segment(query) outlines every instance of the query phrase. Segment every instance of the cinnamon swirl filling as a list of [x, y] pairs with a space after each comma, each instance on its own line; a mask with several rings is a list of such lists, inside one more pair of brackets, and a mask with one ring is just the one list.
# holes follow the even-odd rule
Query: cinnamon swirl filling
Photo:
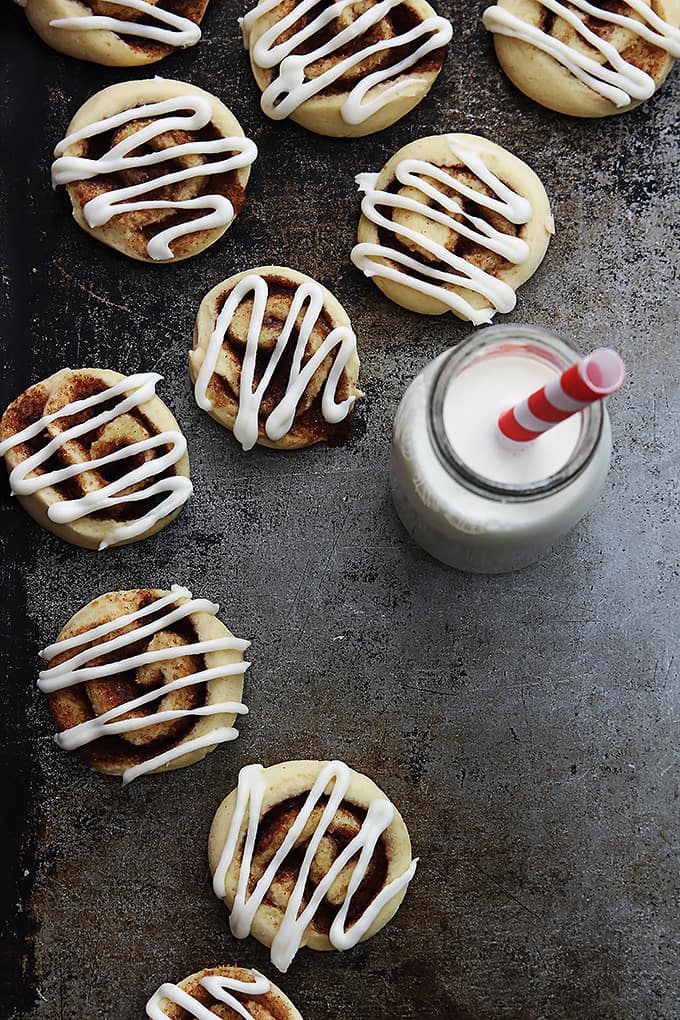
[[[114, 86], [95, 97], [77, 115], [66, 138], [56, 147], [52, 173], [53, 184], [67, 186], [76, 218], [82, 226], [113, 247], [141, 260], [166, 261], [185, 258], [205, 248], [225, 231], [244, 206], [249, 168], [258, 153], [254, 143], [244, 137], [236, 120], [216, 99], [191, 86], [157, 79], [132, 85]], [[92, 121], [87, 107], [117, 111]], [[134, 94], [136, 101], [128, 103], [126, 97]]]
[[[311, 9], [298, 14], [299, 0], [284, 0], [276, 6], [279, 24], [295, 15], [295, 27], [281, 32], [274, 41], [272, 49], [294, 40], [295, 44], [292, 49], [287, 46], [287, 56], [307, 56], [315, 54], [317, 50], [325, 50], [342, 36], [344, 41], [335, 48], [305, 65], [305, 78], [310, 81], [332, 72], [337, 65], [346, 64], [339, 77], [320, 90], [321, 96], [344, 92], [367, 75], [377, 71], [390, 70], [417, 54], [419, 39], [401, 42], [403, 37], [409, 38], [422, 22], [420, 14], [405, 1], [387, 10], [377, 23], [362, 22], [358, 20], [377, 5], [370, 0], [348, 3], [341, 12], [321, 27], [317, 28], [320, 13], [331, 7], [338, 7], [329, 0], [322, 0]], [[446, 44], [417, 58], [407, 74], [414, 75], [441, 71], [446, 55]], [[276, 70], [271, 70], [270, 77], [275, 78]], [[394, 77], [402, 76], [398, 70]], [[359, 56], [358, 62], [351, 59]]]
[[137, 66], [156, 62], [179, 49], [196, 45], [201, 39], [201, 24], [209, 0], [21, 0], [30, 24], [46, 43], [59, 51], [78, 58], [110, 66]]
[[[395, 121], [424, 96], [442, 68], [452, 32], [450, 24], [422, 0], [382, 0], [378, 4], [364, 0], [346, 0], [336, 4], [326, 0], [263, 0], [243, 19], [243, 29], [256, 79], [263, 91], [262, 109], [275, 120], [299, 114], [300, 123], [325, 133], [320, 126], [306, 120], [302, 109], [310, 102], [321, 114], [327, 104], [331, 118], [325, 128], [332, 134], [344, 133], [332, 121], [337, 112], [346, 125], [357, 128], [379, 114], [385, 124]], [[393, 115], [384, 112], [394, 103]]]
[[230, 928], [239, 939], [251, 933], [271, 948], [271, 960], [284, 973], [303, 944], [317, 950], [345, 950], [376, 933], [395, 913], [418, 864], [411, 857], [409, 833], [393, 805], [372, 782], [341, 762], [300, 762], [287, 762], [264, 770], [260, 765], [249, 765], [240, 771], [238, 787], [219, 807], [210, 832], [209, 855], [215, 892], [230, 908]]
[[246, 712], [245, 705], [222, 698], [225, 688], [238, 698], [242, 689], [242, 676], [248, 664], [242, 662], [242, 653], [249, 643], [236, 639], [214, 618], [219, 606], [202, 599], [194, 599], [186, 589], [175, 588], [169, 593], [148, 589], [110, 593], [95, 600], [73, 618], [60, 635], [58, 641], [41, 653], [49, 666], [40, 674], [39, 687], [46, 693], [59, 733], [56, 741], [63, 749], [76, 750], [95, 770], [123, 776], [126, 783], [144, 773], [189, 763], [217, 744], [238, 736], [231, 726], [234, 716]]
[[206, 11], [208, 0], [130, 0], [126, 3], [115, 0], [86, 0], [87, 11], [77, 16], [52, 18], [49, 23], [50, 27], [65, 31], [82, 32], [109, 31], [122, 38], [127, 46], [145, 62], [154, 62], [170, 54], [175, 48], [195, 45], [201, 38], [200, 24]]
[[102, 548], [141, 538], [171, 520], [191, 494], [185, 440], [171, 414], [154, 394], [159, 375], [152, 373], [128, 377], [99, 370], [85, 369], [76, 371], [64, 370], [24, 392], [6, 411], [2, 418], [0, 452], [7, 460], [13, 492], [43, 525], [77, 543]]
[[229, 1018], [238, 1016], [244, 1020], [301, 1020], [300, 1014], [290, 1001], [281, 991], [259, 972], [239, 967], [218, 967], [205, 969], [183, 980], [177, 985], [167, 983], [161, 986], [148, 1002], [146, 1008], [146, 1015], [153, 1020], [202, 1020], [205, 1015]]
[[245, 449], [250, 449], [256, 442], [293, 448], [324, 441], [338, 444], [349, 436], [349, 413], [357, 397], [358, 360], [355, 337], [346, 314], [327, 291], [311, 279], [281, 267], [268, 267], [239, 275], [213, 289], [204, 299], [198, 316], [190, 365], [197, 403], [232, 430]]
[[530, 169], [511, 154], [484, 139], [469, 135], [442, 135], [411, 143], [394, 156], [379, 174], [360, 174], [356, 181], [364, 195], [357, 243], [352, 253], [353, 263], [399, 303], [430, 315], [448, 310], [475, 323], [489, 322], [495, 311], [508, 312], [516, 306], [515, 287], [529, 276], [543, 256], [553, 225], [543, 187]]
[[[500, 212], [490, 207], [487, 200], [496, 198], [495, 192], [475, 175], [462, 162], [443, 166], [432, 163], [426, 172], [437, 174], [431, 178], [432, 189], [425, 193], [415, 184], [403, 185], [395, 179], [387, 189], [388, 194], [416, 202], [422, 207], [416, 211], [398, 206], [388, 208], [387, 216], [392, 226], [380, 225], [378, 230], [379, 242], [385, 246], [392, 245], [397, 251], [409, 256], [424, 259], [430, 266], [444, 274], [450, 265], [438, 256], [435, 245], [439, 245], [450, 253], [494, 277], [514, 264], [505, 251], [494, 251], [486, 246], [483, 238], [456, 228], [476, 220], [486, 222], [493, 230], [510, 237], [521, 238], [521, 225], [512, 222]], [[413, 270], [414, 279], [426, 280], [424, 273]], [[449, 177], [459, 185], [458, 189], [445, 182]], [[421, 235], [422, 240], [412, 238], [411, 230]], [[508, 182], [500, 180], [507, 188]], [[444, 217], [452, 222], [444, 222]], [[450, 210], [453, 203], [455, 211]]]
[[[524, 68], [515, 62], [512, 45], [527, 44], [551, 58], [573, 76], [575, 87], [585, 86], [593, 97], [600, 97], [617, 109], [626, 109], [651, 97], [667, 75], [673, 58], [680, 56], [680, 30], [676, 16], [665, 20], [666, 4], [646, 0], [538, 0], [533, 6], [520, 8], [511, 0], [501, 0], [500, 4], [488, 7], [483, 16], [484, 26], [505, 42], [496, 50], [508, 73], [518, 86], [541, 102], [533, 77], [524, 82]], [[580, 103], [578, 97], [560, 99], [552, 95], [547, 105], [579, 115], [594, 115], [596, 107], [584, 104], [585, 92]]]
[[[322, 897], [310, 922], [309, 930], [328, 937], [337, 912], [347, 896], [349, 883], [356, 863], [353, 859], [344, 867], [329, 889], [323, 889], [322, 882], [340, 856], [358, 836], [366, 820], [367, 810], [346, 799], [336, 809], [317, 846], [302, 893], [299, 910], [306, 909], [321, 886]], [[266, 812], [260, 820], [253, 853], [248, 882], [248, 894], [252, 893], [298, 817], [307, 798], [307, 794], [287, 799]], [[318, 800], [293, 848], [279, 868], [262, 901], [276, 912], [285, 912], [299, 878], [311, 840], [320, 825], [329, 801], [325, 795]], [[376, 844], [365, 872], [352, 898], [347, 915], [347, 929], [351, 928], [364, 913], [384, 886], [387, 873], [387, 850], [382, 836]]]

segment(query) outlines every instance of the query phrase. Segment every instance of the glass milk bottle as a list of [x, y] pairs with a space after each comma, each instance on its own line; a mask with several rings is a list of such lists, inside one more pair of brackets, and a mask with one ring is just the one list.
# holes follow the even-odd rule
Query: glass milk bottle
[[496, 427], [499, 415], [555, 378], [581, 357], [576, 350], [560, 338], [533, 326], [503, 325], [483, 329], [429, 364], [408, 387], [396, 414], [392, 441], [391, 486], [396, 511], [411, 537], [430, 554], [458, 570], [481, 573], [505, 573], [531, 564], [574, 526], [591, 507], [605, 483], [611, 452], [611, 432], [608, 414], [602, 400], [593, 403], [530, 442], [516, 444], [504, 438]]

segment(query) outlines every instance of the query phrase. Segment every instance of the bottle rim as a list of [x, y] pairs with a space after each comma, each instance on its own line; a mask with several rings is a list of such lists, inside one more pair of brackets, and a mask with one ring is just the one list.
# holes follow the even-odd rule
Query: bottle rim
[[476, 332], [456, 346], [444, 361], [435, 379], [429, 403], [428, 424], [433, 446], [443, 467], [469, 489], [486, 497], [505, 502], [526, 502], [546, 497], [563, 489], [582, 473], [592, 458], [601, 438], [604, 421], [603, 401], [598, 401], [589, 405], [580, 412], [581, 428], [579, 439], [568, 461], [560, 470], [537, 482], [519, 484], [498, 482], [475, 471], [458, 456], [449, 439], [444, 425], [443, 412], [445, 398], [452, 378], [460, 373], [473, 360], [498, 349], [521, 347], [531, 356], [547, 361], [561, 371], [578, 361], [582, 356], [574, 347], [552, 332], [535, 326], [520, 324], [505, 324], [485, 328]]

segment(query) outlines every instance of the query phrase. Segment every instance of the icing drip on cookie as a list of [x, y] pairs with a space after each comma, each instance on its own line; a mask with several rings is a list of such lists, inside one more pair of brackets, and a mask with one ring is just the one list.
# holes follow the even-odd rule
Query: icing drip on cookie
[[[387, 231], [429, 253], [437, 263], [450, 267], [445, 270], [396, 248], [368, 242], [356, 244], [351, 254], [352, 261], [368, 278], [378, 276], [395, 282], [441, 301], [476, 324], [490, 321], [494, 311], [509, 312], [515, 307], [515, 292], [509, 285], [458, 255], [420, 231], [385, 215], [380, 208], [401, 210], [440, 225], [515, 264], [525, 261], [529, 254], [529, 246], [521, 238], [499, 231], [484, 219], [466, 211], [460, 203], [445, 192], [452, 191], [482, 207], [502, 216], [515, 225], [527, 224], [533, 215], [529, 201], [513, 191], [491, 172], [480, 155], [472, 148], [451, 138], [448, 143], [452, 154], [492, 192], [491, 196], [473, 189], [442, 168], [419, 159], [404, 159], [396, 166], [395, 179], [402, 186], [419, 192], [423, 199], [376, 189], [377, 174], [361, 174], [355, 179], [364, 195], [361, 208], [363, 215], [381, 230]], [[484, 296], [492, 305], [492, 309], [476, 309], [460, 295], [447, 287], [463, 288]], [[387, 259], [401, 266], [401, 270], [381, 263], [376, 259]], [[447, 191], [439, 190], [432, 182], [436, 182]]]
[[324, 385], [321, 406], [322, 417], [329, 423], [338, 423], [347, 417], [355, 401], [354, 395], [337, 404], [334, 397], [343, 372], [356, 349], [356, 337], [351, 328], [344, 326], [335, 327], [303, 365], [303, 360], [310, 338], [324, 306], [324, 292], [318, 284], [310, 279], [298, 285], [292, 298], [286, 319], [259, 383], [253, 389], [260, 335], [264, 326], [269, 290], [267, 281], [257, 274], [249, 274], [236, 284], [220, 312], [195, 384], [195, 399], [202, 409], [210, 411], [213, 406], [207, 394], [207, 389], [216, 367], [222, 346], [235, 313], [243, 300], [252, 292], [253, 304], [239, 384], [239, 406], [232, 432], [245, 450], [251, 449], [258, 440], [260, 408], [277, 366], [289, 343], [298, 318], [302, 315], [288, 380], [283, 397], [267, 418], [264, 427], [267, 437], [274, 442], [282, 439], [293, 426], [297, 407], [311, 381], [328, 356], [338, 348]]
[[364, 878], [378, 842], [395, 817], [395, 807], [385, 797], [371, 801], [359, 832], [333, 862], [303, 909], [302, 905], [316, 852], [350, 785], [350, 768], [339, 760], [324, 765], [290, 829], [250, 895], [248, 889], [251, 867], [267, 785], [263, 767], [257, 764], [244, 767], [240, 772], [235, 806], [228, 833], [213, 880], [214, 893], [221, 899], [225, 896], [226, 878], [240, 840], [241, 828], [248, 819], [235, 897], [230, 916], [230, 928], [235, 937], [244, 939], [250, 932], [254, 918], [279, 870], [296, 847], [328, 785], [333, 785], [319, 822], [310, 837], [295, 885], [288, 900], [280, 926], [271, 944], [271, 961], [280, 971], [286, 972], [300, 947], [305, 930], [313, 920], [324, 898], [345, 868], [357, 857], [342, 903], [330, 927], [329, 940], [335, 949], [345, 950], [354, 946], [362, 939], [385, 906], [411, 881], [418, 863], [415, 859], [403, 874], [384, 886], [349, 929], [345, 927], [352, 899]]
[[[212, 997], [215, 1002], [225, 1004], [244, 1020], [254, 1020], [253, 1015], [230, 993], [237, 992], [252, 996], [267, 995], [271, 988], [270, 982], [260, 973], [252, 970], [254, 981], [241, 981], [217, 975], [209, 975], [200, 979], [200, 984]], [[167, 1020], [167, 1013], [159, 1006], [164, 999], [179, 1006], [197, 1020], [215, 1020], [215, 1012], [202, 1004], [192, 996], [173, 983], [164, 983], [155, 993], [146, 1005], [147, 1016], [153, 1020]]]
[[585, 43], [594, 48], [604, 59], [603, 63], [552, 36], [500, 6], [492, 6], [484, 12], [483, 23], [488, 30], [529, 44], [546, 53], [565, 67], [582, 83], [618, 107], [625, 107], [635, 100], [646, 100], [656, 92], [656, 83], [651, 76], [625, 59], [613, 44], [590, 29], [585, 22], [586, 17], [628, 29], [646, 42], [667, 52], [674, 57], [680, 57], [680, 29], [663, 20], [642, 0], [626, 0], [627, 6], [639, 16], [641, 20], [590, 3], [586, 0], [570, 0], [569, 7], [557, 0], [539, 0], [540, 4], [573, 28]]
[[[212, 997], [216, 1003], [223, 1003], [245, 1020], [254, 1020], [253, 1015], [240, 1001], [232, 996], [231, 991], [239, 991], [249, 996], [266, 996], [271, 989], [270, 981], [256, 970], [251, 970], [254, 981], [239, 981], [231, 977], [223, 977], [217, 974], [209, 974], [201, 978], [200, 983]], [[147, 1004], [147, 1016], [154, 1020], [167, 1020], [167, 1014], [159, 1007], [164, 1000], [185, 1010], [198, 1020], [216, 1020], [214, 1011], [203, 1005], [175, 984], [165, 983], [155, 992]]]
[[141, 465], [131, 468], [119, 478], [78, 498], [60, 500], [51, 504], [47, 511], [50, 521], [61, 524], [71, 523], [96, 512], [161, 496], [161, 501], [133, 522], [116, 526], [99, 545], [100, 550], [132, 539], [149, 531], [155, 524], [175, 511], [187, 501], [193, 490], [190, 480], [182, 475], [160, 477], [184, 457], [187, 447], [185, 438], [178, 430], [165, 431], [125, 445], [94, 459], [76, 460], [64, 467], [37, 473], [55, 456], [72, 442], [107, 425], [155, 397], [155, 385], [162, 377], [156, 373], [141, 373], [129, 377], [86, 398], [74, 401], [41, 418], [0, 443], [0, 457], [12, 449], [36, 438], [54, 422], [89, 410], [119, 398], [113, 407], [107, 408], [54, 435], [42, 448], [15, 466], [9, 475], [12, 495], [26, 496], [130, 458], [165, 448], [158, 456], [145, 458]]
[[[116, 17], [93, 15], [87, 15], [54, 19], [49, 23], [52, 28], [74, 31], [85, 31], [106, 30], [121, 35], [131, 35], [176, 47], [189, 47], [194, 45], [201, 39], [201, 28], [189, 19], [165, 10], [143, 0], [125, 0], [125, 6], [155, 20], [167, 28], [156, 25], [147, 25], [139, 22], [122, 20]], [[118, 0], [103, 0], [103, 2], [120, 5]]]
[[[45, 693], [61, 691], [79, 684], [100, 682], [123, 673], [190, 656], [222, 651], [245, 651], [251, 643], [231, 636], [128, 654], [130, 646], [153, 636], [195, 613], [217, 614], [220, 606], [205, 599], [193, 599], [190, 590], [174, 585], [170, 595], [165, 595], [139, 610], [119, 617], [72, 637], [48, 646], [39, 654], [47, 663], [66, 652], [75, 652], [68, 659], [39, 673], [38, 688]], [[58, 734], [54, 739], [63, 750], [75, 750], [104, 736], [124, 734], [181, 718], [231, 714], [248, 714], [247, 706], [237, 702], [214, 703], [193, 709], [165, 708], [175, 691], [223, 677], [243, 674], [250, 664], [244, 661], [201, 670], [167, 683]], [[181, 742], [176, 746], [126, 770], [122, 780], [126, 784], [139, 776], [159, 768], [192, 751], [236, 739], [239, 733], [232, 727], [221, 727], [195, 739]], [[130, 718], [124, 716], [160, 699], [159, 709], [154, 714]], [[94, 660], [114, 655], [113, 660], [97, 665], [88, 665]], [[143, 622], [148, 616], [164, 613], [150, 622]], [[126, 633], [110, 638], [111, 634], [125, 629]], [[88, 648], [82, 648], [94, 641], [99, 642]], [[189, 599], [178, 606], [179, 599]]]
[[[371, 30], [395, 8], [400, 6], [404, 0], [386, 0], [373, 4], [346, 27], [334, 33], [329, 40], [308, 52], [296, 53], [311, 38], [339, 19], [356, 4], [356, 0], [340, 0], [327, 6], [319, 0], [300, 0], [291, 11], [263, 33], [252, 49], [252, 60], [262, 69], [277, 68], [275, 76], [262, 94], [261, 107], [271, 119], [284, 119], [300, 107], [302, 103], [332, 86], [351, 70], [375, 55], [409, 46], [422, 40], [415, 50], [388, 66], [367, 74], [352, 86], [341, 110], [342, 119], [349, 124], [361, 124], [398, 96], [410, 93], [414, 85], [422, 81], [416, 74], [409, 76], [407, 72], [428, 54], [447, 45], [452, 37], [452, 27], [448, 20], [438, 16], [429, 17], [407, 31], [365, 46], [345, 57], [338, 57], [336, 64], [318, 75], [307, 77], [307, 71], [315, 62], [334, 57], [360, 37]], [[258, 20], [277, 8], [282, 0], [264, 0], [241, 20], [247, 47], [250, 33]], [[380, 88], [374, 96], [367, 96], [374, 88], [398, 77], [403, 79], [385, 88]], [[295, 25], [320, 6], [309, 22], [296, 30]]]
[[[148, 193], [190, 180], [228, 172], [250, 166], [258, 156], [255, 144], [245, 137], [230, 137], [207, 140], [199, 139], [136, 155], [132, 154], [166, 133], [199, 131], [210, 124], [212, 112], [211, 103], [203, 96], [186, 95], [141, 105], [95, 122], [68, 136], [56, 146], [51, 180], [55, 186], [172, 163], [188, 157], [188, 165], [179, 170], [169, 170], [140, 183], [114, 189], [91, 199], [83, 206], [83, 215], [90, 228], [102, 227], [117, 215], [145, 210], [209, 210], [205, 215], [173, 226], [156, 234], [147, 244], [147, 253], [153, 260], [168, 260], [174, 258], [170, 244], [179, 238], [199, 231], [228, 226], [236, 214], [230, 199], [218, 194], [208, 194], [177, 201], [145, 198]], [[134, 121], [142, 121], [154, 117], [151, 123], [140, 127], [96, 159], [65, 155], [65, 151], [76, 143], [108, 133]], [[232, 153], [217, 161], [193, 162], [190, 157]]]

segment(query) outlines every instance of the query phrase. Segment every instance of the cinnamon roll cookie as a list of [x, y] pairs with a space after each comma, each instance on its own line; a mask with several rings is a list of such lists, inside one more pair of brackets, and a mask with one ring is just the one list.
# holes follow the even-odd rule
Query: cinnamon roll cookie
[[356, 338], [345, 310], [327, 289], [305, 275], [283, 267], [267, 266], [240, 273], [213, 288], [201, 302], [194, 332], [194, 346], [188, 361], [197, 404], [233, 433], [245, 451], [257, 444], [283, 449], [295, 449], [323, 441], [339, 442], [348, 435], [347, 421], [356, 400], [361, 394], [357, 387], [359, 364]]
[[238, 1018], [245, 1020], [302, 1020], [301, 1015], [284, 993], [258, 971], [237, 967], [224, 966], [202, 970], [181, 981], [178, 985], [168, 983], [162, 984], [146, 1005], [146, 1016], [152, 1020], [164, 1020], [169, 1017], [173, 1020], [205, 1020], [209, 1017]]
[[602, 117], [631, 110], [652, 96], [665, 80], [680, 52], [680, 3], [676, 0], [614, 0], [606, 3], [601, 0], [501, 0], [484, 12], [483, 23], [493, 34], [498, 60], [510, 80], [529, 97], [555, 111], [581, 117]]
[[122, 776], [125, 784], [143, 774], [174, 770], [198, 761], [220, 744], [239, 736], [233, 725], [236, 715], [248, 713], [241, 701], [244, 673], [249, 664], [243, 661], [243, 653], [250, 643], [236, 638], [216, 617], [220, 606], [202, 598], [194, 599], [189, 590], [174, 585], [171, 591], [151, 589], [112, 592], [100, 596], [76, 613], [61, 631], [56, 642], [40, 653], [48, 666], [40, 673], [38, 686], [47, 696], [59, 732], [55, 740], [62, 749], [75, 750], [98, 772]]
[[0, 421], [0, 450], [9, 471], [12, 492], [37, 523], [74, 545], [95, 549], [127, 544], [155, 534], [175, 518], [192, 493], [186, 441], [169, 409], [155, 394], [155, 385], [162, 377], [155, 373], [141, 373], [127, 377], [113, 371], [94, 369], [62, 370], [26, 390], [7, 408]]
[[55, 50], [74, 57], [104, 65], [125, 67], [155, 63], [178, 49], [195, 45], [201, 38], [200, 24], [209, 0], [22, 0], [28, 20], [38, 35]]
[[230, 928], [238, 939], [251, 934], [271, 949], [271, 961], [285, 973], [302, 945], [315, 950], [346, 950], [376, 934], [395, 914], [416, 871], [407, 829], [395, 807], [372, 781], [341, 762], [295, 761], [268, 767], [253, 764], [240, 770], [238, 786], [219, 806], [210, 831], [208, 851], [214, 890], [230, 910]]
[[289, 118], [308, 129], [323, 135], [346, 137], [363, 136], [390, 126], [414, 108], [428, 93], [442, 68], [453, 31], [449, 22], [436, 14], [426, 0], [340, 0], [334, 4], [321, 0], [262, 0], [241, 22], [255, 80], [262, 91], [261, 108], [273, 120]]
[[52, 174], [53, 186], [66, 185], [77, 224], [100, 241], [135, 259], [150, 262], [177, 261], [197, 254], [221, 238], [245, 204], [245, 189], [257, 151], [255, 144], [245, 137], [235, 117], [217, 98], [191, 84], [158, 78], [116, 84], [92, 96], [75, 115], [63, 140], [56, 146]]
[[515, 290], [535, 272], [545, 255], [554, 224], [545, 190], [537, 176], [526, 164], [506, 150], [482, 137], [466, 134], [432, 136], [409, 144], [394, 155], [378, 174], [360, 174], [356, 180], [363, 194], [357, 244], [351, 253], [352, 262], [392, 300], [403, 307], [424, 314], [436, 315], [449, 311], [476, 324], [489, 322], [496, 311], [509, 312], [516, 306]]

